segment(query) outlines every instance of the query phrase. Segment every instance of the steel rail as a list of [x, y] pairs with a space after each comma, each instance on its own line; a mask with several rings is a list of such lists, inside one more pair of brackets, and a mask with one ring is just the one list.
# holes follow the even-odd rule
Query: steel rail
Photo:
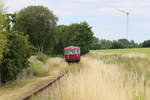
[[66, 73], [67, 75], [67, 70], [66, 72], [60, 75], [53, 79], [48, 82], [46, 82], [48, 83], [44, 85], [33, 92], [23, 97], [21, 100], [30, 100], [31, 97], [43, 91], [54, 84], [55, 83], [63, 77], [65, 76]]

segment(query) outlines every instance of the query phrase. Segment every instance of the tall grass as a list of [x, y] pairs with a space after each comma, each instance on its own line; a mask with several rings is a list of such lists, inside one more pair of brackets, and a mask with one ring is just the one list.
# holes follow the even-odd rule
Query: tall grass
[[48, 55], [42, 53], [38, 53], [36, 57], [37, 57], [37, 61], [38, 60], [45, 63], [49, 57]]
[[93, 52], [89, 54], [90, 57], [99, 59], [100, 60], [104, 61], [104, 63], [111, 64], [115, 64], [119, 66], [119, 68], [125, 71], [127, 71], [131, 73], [132, 74], [137, 74], [139, 77], [142, 76], [140, 77], [144, 76], [146, 78], [150, 78], [150, 58], [146, 56], [145, 56], [142, 54], [117, 54], [111, 53], [113, 54], [108, 53], [110, 54], [106, 53], [99, 53]]
[[53, 92], [52, 90], [51, 96], [53, 100], [144, 100], [144, 78], [138, 78], [138, 76], [134, 74], [134, 75], [129, 74], [125, 71], [121, 71], [118, 67], [117, 65], [107, 64], [105, 64], [98, 59], [92, 58], [88, 56], [89, 57], [86, 57], [82, 58], [83, 69], [81, 70], [77, 73], [73, 74], [69, 74], [59, 83], [55, 86]]
[[30, 68], [36, 76], [47, 76], [51, 75], [54, 76], [60, 73], [65, 71], [65, 70], [68, 65], [64, 60], [65, 59], [63, 59], [59, 57], [51, 58], [44, 55], [45, 56], [41, 55], [39, 56], [33, 56], [29, 59], [30, 63]]

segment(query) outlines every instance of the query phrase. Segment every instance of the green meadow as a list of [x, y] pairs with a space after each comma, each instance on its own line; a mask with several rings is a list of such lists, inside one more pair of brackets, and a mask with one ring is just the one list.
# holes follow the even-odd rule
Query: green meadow
[[91, 50], [94, 51], [101, 53], [135, 53], [133, 54], [137, 53], [142, 54], [150, 55], [150, 48], [132, 48], [128, 49], [114, 49], [100, 50]]

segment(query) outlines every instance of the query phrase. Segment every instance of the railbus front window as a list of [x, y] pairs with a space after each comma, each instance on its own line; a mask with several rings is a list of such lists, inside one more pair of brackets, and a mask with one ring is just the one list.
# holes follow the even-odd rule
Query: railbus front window
[[69, 49], [68, 50], [64, 50], [65, 55], [69, 54], [73, 54], [73, 50]]
[[69, 54], [74, 54], [74, 51], [73, 50], [69, 50]]
[[80, 49], [67, 49], [69, 50], [64, 50], [65, 55], [70, 54], [70, 55], [73, 54], [80, 54]]
[[78, 50], [76, 48], [74, 51], [74, 54], [78, 54]]

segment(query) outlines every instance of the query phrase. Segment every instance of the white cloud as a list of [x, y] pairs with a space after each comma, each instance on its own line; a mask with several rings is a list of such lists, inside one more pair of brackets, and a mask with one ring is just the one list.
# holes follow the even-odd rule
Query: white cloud
[[19, 11], [21, 9], [30, 5], [45, 5], [46, 6], [45, 2], [44, 2], [41, 0], [8, 0], [4, 3], [6, 3], [6, 5], [8, 12], [12, 12]]
[[132, 7], [130, 8], [137, 7], [143, 7], [150, 6], [150, 2], [139, 1], [141, 2], [137, 1], [136, 2], [134, 1], [135, 2], [131, 1], [125, 1], [121, 2], [113, 2], [107, 5], [111, 6], [122, 7]]
[[[69, 2], [50, 3], [48, 3], [49, 7], [56, 9], [56, 14], [64, 16], [62, 15], [77, 16], [108, 16], [108, 15], [112, 16], [110, 15], [117, 16], [115, 15], [119, 16], [120, 14], [121, 13], [117, 11], [113, 8], [119, 8], [123, 10], [127, 11], [131, 13], [131, 16], [140, 16], [138, 17], [144, 16], [145, 18], [145, 16], [149, 17], [150, 15], [150, 13], [148, 13], [146, 12], [150, 10], [150, 2], [143, 2], [145, 1], [135, 2], [127, 1], [121, 2], [120, 0], [120, 3], [116, 2], [112, 2], [106, 3], [108, 2], [102, 2], [97, 0], [91, 1], [93, 0], [87, 0], [89, 1], [83, 0], [82, 1], [82, 2], [79, 0], [77, 0], [76, 3], [70, 1], [74, 1], [76, 0], [64, 0]], [[97, 1], [97, 3], [95, 2]], [[82, 3], [79, 3], [80, 2]]]
[[54, 0], [34, 0], [7, 0], [6, 3], [6, 7], [8, 7], [8, 11], [10, 12], [14, 12], [19, 10], [30, 5], [43, 5], [49, 7], [49, 9], [53, 10], [57, 15], [62, 16], [106, 16], [110, 15], [117, 16], [115, 15], [119, 16], [120, 14], [119, 12], [112, 8], [118, 8], [129, 11], [131, 14], [131, 16], [150, 16], [150, 13], [148, 13], [146, 12], [150, 10], [150, 2], [142, 1], [138, 2], [128, 1], [123, 1], [117, 2], [114, 0]]
[[142, 25], [145, 27], [150, 28], [150, 23], [146, 23]]

